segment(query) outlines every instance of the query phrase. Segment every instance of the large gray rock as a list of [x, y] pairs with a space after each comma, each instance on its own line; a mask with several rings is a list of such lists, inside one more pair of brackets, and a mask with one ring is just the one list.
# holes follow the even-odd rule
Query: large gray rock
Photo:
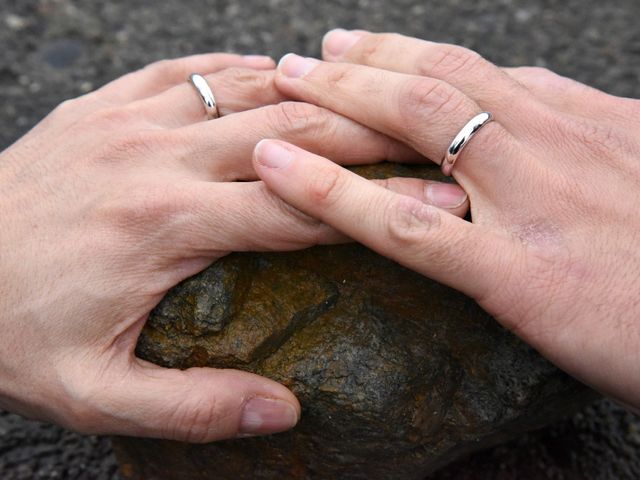
[[[124, 472], [132, 479], [279, 479], [283, 478], [370, 479], [419, 479], [465, 453], [489, 446], [550, 422], [584, 404], [594, 394], [557, 369], [499, 325], [467, 297], [401, 267], [359, 245], [317, 247], [303, 252], [282, 254], [236, 254], [219, 261], [203, 273], [178, 285], [156, 308], [138, 344], [138, 355], [160, 365], [182, 368], [205, 366], [244, 369], [270, 377], [292, 388], [303, 404], [302, 422], [291, 432], [268, 437], [237, 440], [205, 445], [190, 445], [151, 440], [121, 439], [116, 441]], [[360, 170], [371, 177], [409, 173], [400, 167], [386, 166]], [[433, 169], [422, 169], [418, 174], [431, 177]]]

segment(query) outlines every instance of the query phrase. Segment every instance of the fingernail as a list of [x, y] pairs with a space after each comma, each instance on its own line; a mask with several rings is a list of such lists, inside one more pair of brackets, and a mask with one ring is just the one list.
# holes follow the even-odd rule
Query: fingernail
[[284, 56], [280, 61], [278, 65], [279, 71], [284, 75], [291, 78], [300, 78], [304, 76], [314, 69], [320, 62], [319, 60], [312, 58], [305, 58], [291, 53]]
[[426, 187], [426, 197], [428, 202], [433, 205], [442, 208], [453, 209], [461, 206], [467, 200], [467, 194], [462, 188], [455, 184], [435, 183], [429, 183]]
[[257, 161], [263, 166], [271, 168], [282, 168], [287, 166], [293, 158], [293, 152], [285, 148], [277, 142], [266, 140], [262, 140], [256, 145], [255, 152]]
[[349, 50], [361, 37], [359, 34], [342, 29], [336, 29], [329, 32], [324, 36], [322, 45], [324, 51], [335, 57], [341, 56]]
[[239, 435], [255, 435], [273, 433], [284, 431], [289, 429], [296, 425], [298, 421], [298, 415], [296, 410], [293, 405], [286, 401], [256, 397], [248, 401], [244, 407], [239, 428]]

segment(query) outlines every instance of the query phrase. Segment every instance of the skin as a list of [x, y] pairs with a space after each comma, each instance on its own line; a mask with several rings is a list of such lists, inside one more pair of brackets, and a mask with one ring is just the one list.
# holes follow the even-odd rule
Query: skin
[[[21, 140], [0, 154], [0, 330], [0, 407], [87, 433], [134, 435], [200, 442], [281, 431], [292, 427], [300, 416], [300, 406], [291, 391], [273, 381], [246, 372], [198, 368], [183, 371], [161, 368], [134, 357], [135, 342], [150, 312], [170, 288], [232, 251], [283, 251], [348, 240], [343, 234], [289, 206], [265, 187], [250, 162], [255, 145], [265, 137], [282, 139], [344, 164], [369, 163], [386, 159], [406, 162], [421, 161], [421, 155], [397, 141], [331, 111], [308, 104], [288, 101], [274, 86], [274, 62], [269, 58], [211, 54], [161, 62], [123, 77], [86, 96], [63, 103]], [[467, 195], [459, 187], [406, 179], [392, 179], [378, 185], [405, 194], [421, 203], [433, 202], [462, 217], [468, 210]], [[205, 74], [219, 101], [222, 118], [205, 122], [203, 104], [186, 80], [191, 72]]]
[[453, 175], [469, 196], [472, 222], [462, 220], [441, 209], [374, 185], [320, 156], [280, 141], [265, 140], [255, 148], [254, 167], [267, 186], [291, 205], [406, 266], [470, 295], [500, 322], [569, 373], [637, 411], [640, 406], [640, 249], [640, 122], [640, 101], [615, 97], [540, 69], [500, 69], [470, 50], [391, 34], [336, 31], [327, 34], [323, 46], [324, 62], [289, 55], [280, 62], [276, 85], [285, 96], [322, 106], [398, 140], [439, 164], [449, 143], [467, 121], [482, 111], [491, 111], [496, 121], [484, 126], [470, 142], [454, 167]]

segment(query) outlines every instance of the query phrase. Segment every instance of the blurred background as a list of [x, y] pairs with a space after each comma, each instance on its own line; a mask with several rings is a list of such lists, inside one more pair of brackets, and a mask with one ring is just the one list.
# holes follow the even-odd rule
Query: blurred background
[[[312, 56], [319, 56], [321, 36], [332, 27], [359, 28], [377, 31], [394, 31], [432, 40], [461, 44], [479, 52], [497, 64], [508, 66], [529, 65], [543, 66], [616, 95], [640, 97], [640, 2], [636, 0], [332, 0], [328, 1], [242, 0], [130, 0], [126, 1], [0, 0], [0, 150], [6, 148], [63, 100], [86, 93], [123, 74], [158, 59], [216, 50], [271, 55], [276, 59], [290, 51]], [[431, 479], [612, 479], [640, 479], [640, 420], [605, 399], [563, 421], [505, 445], [475, 454], [438, 472]], [[0, 412], [0, 478], [4, 480], [61, 479], [119, 479], [108, 439], [83, 436]]]

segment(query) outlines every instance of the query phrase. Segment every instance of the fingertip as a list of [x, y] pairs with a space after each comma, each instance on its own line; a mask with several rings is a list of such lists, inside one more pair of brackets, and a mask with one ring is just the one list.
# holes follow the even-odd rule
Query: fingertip
[[456, 216], [465, 217], [469, 207], [469, 201], [466, 192], [457, 184], [444, 183], [413, 178], [397, 177], [393, 177], [382, 180], [374, 180], [374, 182], [396, 193], [413, 198], [427, 204], [443, 209]]
[[280, 72], [282, 66], [291, 58], [299, 56], [293, 52], [289, 52], [282, 56], [278, 62], [277, 63], [277, 67], [276, 67]]
[[244, 62], [249, 66], [256, 69], [274, 69], [276, 66], [276, 62], [272, 57], [264, 55], [244, 55], [243, 58]]
[[262, 139], [256, 146], [254, 150], [254, 163], [258, 168], [277, 169], [281, 169], [285, 168], [293, 161], [294, 153], [290, 145], [280, 141], [272, 139]]
[[[202, 388], [201, 393], [216, 398], [211, 404], [218, 410], [210, 415], [200, 415], [205, 419], [209, 417], [217, 420], [207, 428], [202, 427], [208, 432], [205, 441], [214, 441], [229, 438], [271, 434], [289, 430], [297, 424], [301, 415], [301, 407], [295, 395], [285, 386], [271, 379], [249, 372], [232, 369], [217, 370], [206, 368], [200, 369], [196, 368], [191, 371]], [[207, 408], [207, 402], [203, 401], [195, 404]], [[204, 386], [209, 383], [208, 393]], [[187, 427], [192, 423], [186, 421]]]
[[288, 53], [279, 60], [277, 67], [278, 77], [297, 79], [302, 78], [313, 71], [321, 62], [320, 60], [310, 57], [303, 57], [293, 53]]
[[247, 401], [243, 409], [238, 430], [237, 436], [242, 437], [278, 433], [291, 429], [297, 424], [300, 418], [300, 409], [289, 402], [278, 399], [274, 399], [261, 397], [254, 397]]
[[336, 39], [349, 33], [346, 29], [340, 28], [336, 28], [328, 31], [323, 37], [321, 43], [321, 49], [323, 53], [323, 58], [335, 56], [334, 51], [336, 50], [334, 47], [334, 42], [336, 42]]
[[[250, 373], [253, 393], [248, 393], [242, 409], [238, 426], [237, 436], [242, 437], [277, 433], [291, 429], [297, 424], [301, 417], [301, 407], [298, 400], [291, 390], [274, 380], [252, 374]], [[233, 370], [229, 372], [239, 372]]]
[[350, 31], [340, 28], [327, 32], [323, 38], [322, 45], [323, 56], [330, 58], [338, 58], [344, 55], [351, 47], [357, 43], [362, 36], [367, 33], [361, 30]]
[[425, 185], [425, 197], [429, 203], [440, 208], [451, 210], [457, 210], [464, 206], [468, 200], [468, 195], [459, 185], [450, 183], [430, 182]]

